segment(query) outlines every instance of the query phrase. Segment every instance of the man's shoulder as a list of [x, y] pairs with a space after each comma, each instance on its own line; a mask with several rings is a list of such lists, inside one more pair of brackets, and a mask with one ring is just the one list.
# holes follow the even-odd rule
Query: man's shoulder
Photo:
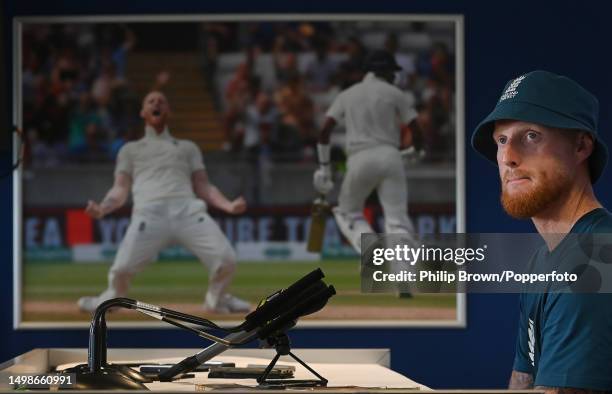
[[138, 147], [139, 143], [141, 139], [133, 141], [129, 141], [123, 144], [119, 150], [120, 155], [121, 154], [128, 154]]
[[199, 150], [199, 148], [197, 144], [191, 140], [187, 139], [176, 139], [175, 137], [174, 141], [181, 146], [182, 146], [189, 149], [195, 149]]
[[395, 85], [379, 80], [373, 80], [369, 81], [362, 81], [355, 84], [341, 92], [336, 98], [342, 97], [363, 98], [365, 95], [370, 96], [373, 94], [380, 98], [381, 96], [398, 98], [402, 95], [402, 91]]
[[585, 215], [584, 220], [581, 220], [579, 224], [578, 232], [593, 233], [612, 233], [612, 214], [607, 209], [603, 208], [599, 208]]
[[612, 233], [612, 214], [607, 210], [602, 208], [602, 209], [598, 216], [598, 219], [593, 225], [595, 232], [608, 233]]
[[539, 318], [538, 315], [543, 314], [546, 318], [555, 320], [560, 318], [569, 317], [582, 321], [601, 317], [605, 318], [606, 324], [611, 328], [610, 322], [612, 322], [612, 293], [583, 293], [561, 292], [547, 292], [545, 293], [521, 293], [519, 297], [522, 308], [522, 312], [530, 316], [530, 319], [535, 320]]
[[589, 315], [599, 315], [603, 314], [611, 318], [612, 318], [612, 293], [580, 293], [558, 292], [546, 294], [546, 300], [548, 304], [554, 307], [554, 310], [558, 310], [558, 308], [566, 308], [579, 316], [586, 314]]
[[202, 157], [203, 153], [199, 145], [193, 141], [188, 139], [172, 139], [182, 153], [185, 159], [189, 160], [195, 157]]
[[337, 97], [353, 96], [357, 94], [361, 94], [365, 91], [370, 92], [372, 88], [371, 81], [363, 81], [363, 80], [353, 84], [345, 89], [339, 93]]
[[349, 92], [353, 92], [358, 84], [355, 84], [351, 86], [343, 90], [342, 90], [335, 96], [334, 101], [338, 101], [347, 96], [348, 93], [348, 95], [352, 94]]
[[398, 99], [402, 97], [403, 93], [401, 89], [394, 84], [379, 80], [376, 80], [376, 90], [381, 94]]

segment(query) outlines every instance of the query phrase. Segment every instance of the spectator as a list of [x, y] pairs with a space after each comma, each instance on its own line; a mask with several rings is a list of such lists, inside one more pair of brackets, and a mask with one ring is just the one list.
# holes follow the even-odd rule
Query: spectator
[[58, 97], [62, 95], [70, 94], [74, 87], [75, 82], [78, 78], [79, 71], [77, 62], [75, 58], [73, 48], [68, 47], [62, 49], [59, 57], [56, 61], [53, 69], [51, 73], [51, 87], [52, 93]]
[[248, 105], [245, 115], [243, 141], [243, 148], [251, 155], [258, 155], [264, 146], [267, 146], [271, 137], [274, 133], [274, 128], [276, 124], [278, 113], [269, 96], [263, 92], [259, 92], [254, 102]]
[[108, 148], [107, 139], [104, 132], [97, 123], [91, 122], [86, 125], [85, 133], [86, 137], [86, 143], [83, 150], [76, 155], [76, 159], [81, 162], [96, 162], [107, 159], [108, 155]]
[[364, 75], [362, 67], [365, 60], [366, 51], [363, 45], [359, 39], [355, 37], [350, 37], [346, 45], [346, 51], [349, 57], [349, 58], [340, 65], [340, 70], [339, 74], [341, 78], [339, 82], [341, 89], [343, 90], [362, 80]]
[[231, 110], [241, 111], [245, 108], [248, 101], [249, 89], [250, 70], [247, 63], [243, 63], [238, 66], [233, 77], [229, 82], [226, 88], [225, 93], [226, 104], [230, 112]]
[[242, 140], [240, 131], [243, 127], [242, 121], [248, 104], [250, 100], [251, 90], [249, 86], [251, 73], [247, 62], [239, 65], [234, 75], [226, 87], [225, 94], [226, 110], [224, 116], [224, 123], [226, 138], [230, 143], [227, 148], [235, 151], [241, 149]]
[[112, 96], [113, 90], [122, 85], [124, 83], [116, 76], [114, 63], [108, 62], [103, 65], [101, 74], [94, 80], [91, 90], [91, 95], [95, 102], [100, 106], [105, 107], [109, 105]]
[[69, 127], [69, 140], [68, 144], [69, 152], [74, 156], [82, 156], [87, 153], [91, 144], [96, 138], [95, 134], [97, 133], [101, 120], [92, 107], [91, 101], [88, 93], [82, 93], [80, 97], [78, 106], [70, 116]]
[[315, 58], [306, 66], [306, 76], [308, 83], [308, 87], [311, 92], [325, 92], [331, 87], [337, 68], [337, 64], [331, 60], [328, 54], [328, 47], [327, 42], [322, 40], [315, 45]]
[[385, 48], [388, 52], [393, 54], [397, 63], [403, 69], [397, 73], [395, 85], [404, 90], [408, 89], [411, 77], [416, 71], [415, 59], [413, 55], [399, 51], [399, 44], [397, 34], [393, 33], [389, 33], [385, 41]]
[[279, 83], [283, 83], [287, 82], [290, 78], [296, 74], [299, 74], [297, 56], [297, 54], [293, 52], [284, 52], [276, 51], [274, 55], [276, 78]]
[[111, 57], [116, 71], [116, 75], [119, 80], [124, 81], [126, 76], [127, 58], [129, 53], [135, 45], [136, 41], [136, 38], [134, 34], [126, 25], [122, 26], [124, 34], [124, 40], [112, 53]]
[[290, 152], [298, 151], [307, 145], [314, 146], [316, 140], [314, 122], [314, 107], [313, 102], [305, 91], [302, 77], [296, 73], [289, 77], [287, 83], [279, 88], [275, 94], [275, 101], [280, 113], [280, 126], [276, 141], [280, 149], [285, 149]]
[[124, 100], [131, 94], [123, 79], [128, 52], [134, 47], [135, 37], [131, 31], [124, 26], [118, 34], [113, 25], [70, 24], [65, 26], [57, 25], [32, 25], [25, 28], [23, 33], [24, 43], [23, 49], [24, 69], [23, 75], [24, 111], [23, 123], [32, 147], [32, 164], [54, 165], [64, 160], [76, 159], [80, 161], [88, 159], [82, 155], [93, 153], [97, 159], [105, 159], [108, 142], [125, 131], [119, 131], [122, 126], [131, 123], [121, 117], [120, 109]]
[[35, 129], [29, 129], [26, 136], [27, 140], [26, 149], [26, 161], [34, 167], [51, 167], [57, 165], [59, 162], [58, 155], [62, 152], [51, 147], [39, 138], [39, 132]]
[[449, 142], [448, 136], [453, 131], [451, 113], [453, 82], [450, 61], [450, 56], [446, 47], [442, 44], [435, 44], [431, 51], [425, 59], [425, 70], [427, 78], [422, 91], [421, 101], [424, 130], [423, 141], [426, 149], [429, 153], [430, 159], [437, 160], [444, 158], [453, 157], [453, 149]]

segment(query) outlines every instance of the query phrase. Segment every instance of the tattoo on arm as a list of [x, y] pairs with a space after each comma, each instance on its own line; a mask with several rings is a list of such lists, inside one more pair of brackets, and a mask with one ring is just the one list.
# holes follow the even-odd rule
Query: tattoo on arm
[[[535, 390], [543, 391], [547, 394], [610, 394], [612, 391], [598, 390], [577, 388], [565, 387], [556, 387], [536, 386]], [[513, 370], [512, 373], [509, 385], [509, 389], [519, 390], [526, 389], [534, 389], [534, 380], [533, 375], [526, 373]]]
[[509, 384], [509, 389], [519, 390], [526, 389], [532, 389], [534, 381], [532, 374], [517, 371], [513, 369], [511, 376]]
[[612, 391], [576, 388], [566, 387], [556, 387], [536, 386], [535, 389], [538, 390], [543, 390], [547, 394], [608, 394]]

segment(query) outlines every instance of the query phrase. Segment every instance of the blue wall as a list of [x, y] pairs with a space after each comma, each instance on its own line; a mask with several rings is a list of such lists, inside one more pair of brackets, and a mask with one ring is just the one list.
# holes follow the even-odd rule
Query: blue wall
[[[310, 1], [308, 6], [292, 2], [286, 4], [259, 1], [197, 2], [183, 0], [126, 2], [114, 0], [96, 4], [83, 1], [22, 1], [5, 1], [5, 15], [2, 25], [8, 36], [12, 17], [20, 15], [65, 15], [151, 13], [262, 13], [279, 12], [302, 13], [449, 13], [465, 15], [466, 125], [467, 134], [492, 107], [506, 81], [526, 71], [544, 69], [573, 77], [599, 98], [601, 106], [600, 129], [610, 145], [612, 120], [612, 64], [609, 53], [610, 21], [602, 2], [518, 1], [499, 2], [437, 1], [354, 1], [348, 2]], [[296, 330], [292, 336], [295, 347], [391, 347], [393, 368], [425, 384], [438, 388], [479, 387], [502, 387], [506, 384], [512, 364], [517, 312], [517, 295], [468, 295], [468, 329], [351, 329], [310, 329]], [[3, 266], [0, 286], [0, 362], [35, 347], [85, 347], [88, 332], [81, 330], [12, 331], [12, 188], [9, 180], [3, 178], [0, 182], [0, 261]], [[530, 223], [511, 220], [504, 215], [498, 204], [497, 171], [468, 149], [467, 160], [467, 232], [503, 232], [534, 231]], [[203, 344], [191, 334], [164, 330], [139, 331], [113, 330], [109, 339], [110, 346], [119, 347], [199, 347]], [[597, 192], [604, 205], [612, 206], [612, 189], [609, 169], [598, 183]], [[10, 68], [10, 51], [2, 57]]]

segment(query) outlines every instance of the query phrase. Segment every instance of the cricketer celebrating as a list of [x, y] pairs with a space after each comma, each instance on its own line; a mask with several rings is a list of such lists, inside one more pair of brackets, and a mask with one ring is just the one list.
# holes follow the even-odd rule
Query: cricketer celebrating
[[83, 297], [77, 302], [81, 310], [91, 312], [101, 303], [111, 298], [125, 296], [133, 276], [142, 270], [156, 258], [159, 252], [170, 244], [179, 243], [192, 252], [209, 269], [209, 282], [204, 304], [204, 310], [214, 313], [246, 312], [250, 310], [249, 303], [229, 294], [227, 290], [236, 270], [236, 257], [233, 248], [214, 220], [207, 213], [207, 203], [230, 214], [240, 214], [246, 210], [246, 201], [241, 197], [230, 202], [208, 179], [200, 149], [191, 141], [174, 139], [171, 135], [167, 126], [170, 109], [167, 98], [161, 92], [152, 91], [144, 98], [140, 115], [145, 121], [145, 136], [139, 140], [125, 144], [120, 151], [117, 158], [114, 184], [100, 204], [89, 200], [86, 211], [92, 218], [99, 219], [122, 206], [127, 200], [131, 189], [134, 203], [131, 221], [108, 275], [108, 288], [97, 297]]
[[404, 165], [399, 149], [402, 134], [415, 129], [417, 113], [400, 89], [393, 85], [395, 73], [401, 69], [397, 64], [393, 55], [385, 51], [375, 51], [367, 58], [366, 67], [367, 73], [362, 81], [342, 92], [338, 95], [327, 112], [323, 128], [320, 133], [317, 147], [319, 166], [313, 177], [314, 188], [321, 194], [327, 194], [333, 187], [330, 164], [330, 150], [329, 139], [332, 131], [337, 123], [344, 122], [346, 126], [347, 171], [341, 187], [338, 206], [333, 209], [334, 216], [342, 233], [357, 251], [361, 252], [361, 233], [372, 233], [373, 231], [363, 214], [365, 200], [375, 189], [384, 212], [385, 233], [414, 233], [414, 228], [407, 214], [407, 186]]
[[[547, 243], [532, 256], [531, 266], [551, 270], [565, 265], [580, 245], [574, 237], [564, 236], [561, 240], [558, 234], [581, 233], [612, 233], [612, 216], [597, 200], [592, 186], [602, 174], [608, 158], [607, 148], [597, 132], [598, 100], [572, 79], [544, 71], [534, 71], [515, 78], [507, 83], [495, 108], [477, 127], [472, 137], [472, 147], [498, 165], [501, 182], [501, 201], [506, 213], [517, 218], [530, 218]], [[535, 294], [521, 293], [519, 327], [515, 359], [510, 384], [511, 389], [541, 388], [548, 393], [600, 393], [612, 391], [612, 294], [547, 292]]]

